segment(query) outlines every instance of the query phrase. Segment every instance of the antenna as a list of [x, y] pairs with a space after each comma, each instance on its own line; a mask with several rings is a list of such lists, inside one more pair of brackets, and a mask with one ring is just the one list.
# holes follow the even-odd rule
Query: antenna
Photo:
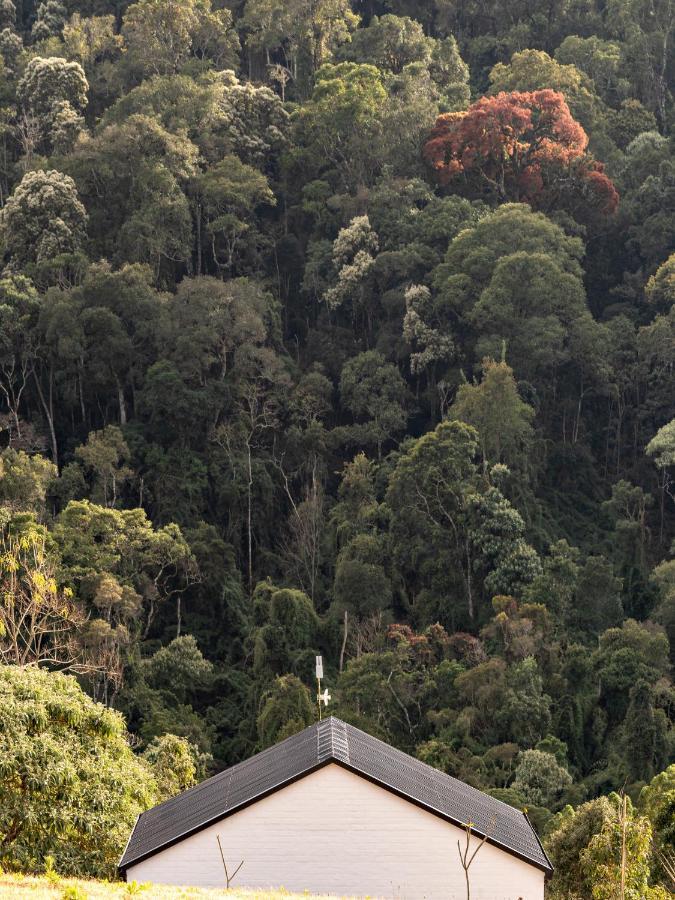
[[318, 707], [319, 721], [322, 721], [322, 704], [327, 707], [331, 697], [327, 688], [322, 692], [321, 689], [321, 681], [323, 677], [323, 661], [321, 655], [315, 657], [316, 667], [317, 691], [317, 703]]

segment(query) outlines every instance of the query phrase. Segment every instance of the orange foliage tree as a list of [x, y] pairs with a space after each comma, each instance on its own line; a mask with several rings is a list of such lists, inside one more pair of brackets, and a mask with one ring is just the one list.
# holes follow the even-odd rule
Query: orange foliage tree
[[482, 97], [465, 112], [444, 114], [439, 117], [424, 147], [424, 156], [442, 185], [462, 186], [473, 195], [505, 201], [527, 202], [536, 207], [546, 209], [560, 203], [564, 206], [573, 198], [604, 214], [614, 213], [618, 203], [618, 194], [602, 165], [587, 154], [588, 138], [583, 128], [572, 116], [562, 93], [548, 89], [529, 92], [503, 92], [491, 97]]

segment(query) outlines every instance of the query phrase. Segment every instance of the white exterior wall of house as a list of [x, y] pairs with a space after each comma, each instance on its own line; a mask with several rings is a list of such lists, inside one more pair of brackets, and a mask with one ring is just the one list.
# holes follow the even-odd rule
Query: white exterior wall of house
[[[129, 867], [126, 880], [205, 887], [225, 887], [224, 876], [217, 840], [219, 834], [230, 873], [244, 859], [244, 863], [231, 887], [266, 889], [282, 887], [291, 891], [412, 900], [464, 900], [466, 896], [465, 878], [459, 859], [457, 840], [464, 846], [465, 833], [457, 827], [337, 765], [330, 764], [133, 866]], [[544, 900], [544, 872], [486, 842], [470, 867], [471, 900]]]

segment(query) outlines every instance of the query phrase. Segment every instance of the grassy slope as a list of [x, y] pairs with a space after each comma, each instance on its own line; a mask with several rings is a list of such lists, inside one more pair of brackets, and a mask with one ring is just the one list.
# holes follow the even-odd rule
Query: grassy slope
[[[125, 884], [81, 880], [61, 879], [53, 883], [44, 878], [37, 878], [4, 874], [0, 874], [0, 900], [59, 900], [63, 897], [64, 891], [70, 887], [77, 887], [88, 900], [122, 900], [131, 896], [144, 900], [216, 900], [223, 897], [229, 900], [291, 900], [308, 895], [291, 894], [281, 890], [277, 892], [266, 891], [208, 890], [193, 888], [182, 888], [163, 886], [149, 886], [140, 890], [136, 893], [130, 893]], [[315, 900], [318, 896], [312, 895]]]

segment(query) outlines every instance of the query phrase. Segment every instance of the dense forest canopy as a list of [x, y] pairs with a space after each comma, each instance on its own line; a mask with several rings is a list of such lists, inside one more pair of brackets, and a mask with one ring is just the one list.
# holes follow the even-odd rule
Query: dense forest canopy
[[[551, 897], [617, 898], [621, 832], [631, 840], [626, 897], [665, 897], [673, 872], [675, 825], [675, 325], [674, 5], [671, 0], [580, 0], [574, 3], [374, 0], [0, 0], [0, 709], [0, 771], [14, 774], [0, 812], [0, 862], [38, 869], [49, 852], [64, 870], [110, 872], [117, 832], [93, 855], [74, 799], [61, 810], [37, 790], [36, 809], [55, 809], [48, 841], [18, 818], [16, 793], [30, 790], [32, 766], [47, 767], [34, 742], [71, 755], [68, 770], [79, 784], [77, 727], [124, 745], [122, 712], [136, 753], [119, 750], [116, 764], [132, 774], [114, 815], [126, 822], [140, 808], [313, 722], [313, 656], [323, 654], [334, 713], [531, 814], [557, 865]], [[54, 836], [81, 833], [67, 854]], [[110, 708], [97, 720], [92, 700]]]

